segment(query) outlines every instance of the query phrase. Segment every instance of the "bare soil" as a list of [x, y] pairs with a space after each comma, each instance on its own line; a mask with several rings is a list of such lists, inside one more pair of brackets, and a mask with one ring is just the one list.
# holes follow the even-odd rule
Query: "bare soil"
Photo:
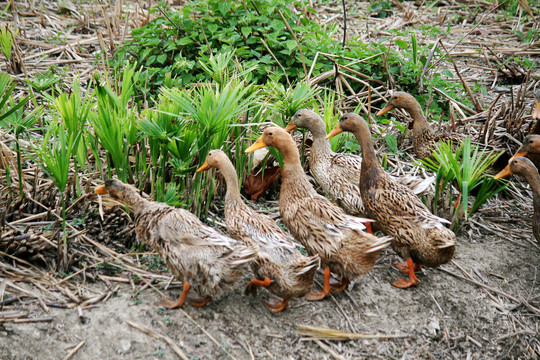
[[[271, 315], [261, 301], [271, 296], [263, 290], [257, 297], [244, 296], [242, 286], [249, 280], [247, 276], [235, 291], [203, 308], [186, 307], [182, 310], [164, 310], [155, 305], [162, 295], [150, 289], [140, 291], [141, 286], [122, 285], [105, 301], [84, 308], [62, 309], [51, 308], [47, 314], [35, 299], [25, 299], [3, 309], [29, 311], [28, 318], [53, 317], [51, 322], [25, 323], [0, 323], [0, 359], [6, 360], [63, 358], [75, 345], [85, 342], [72, 359], [178, 359], [172, 347], [163, 340], [151, 336], [134, 327], [130, 323], [168, 337], [191, 359], [358, 359], [362, 358], [407, 359], [535, 359], [540, 353], [539, 323], [540, 293], [537, 277], [539, 250], [523, 238], [514, 237], [511, 243], [502, 238], [471, 230], [469, 235], [461, 233], [455, 260], [475, 281], [503, 292], [536, 307], [536, 313], [498, 293], [461, 279], [469, 276], [452, 264], [438, 269], [425, 269], [419, 277], [422, 283], [417, 287], [401, 291], [390, 284], [401, 275], [392, 264], [401, 260], [388, 249], [371, 273], [360, 278], [347, 291], [320, 302], [293, 301], [289, 309], [281, 313]], [[297, 325], [308, 325], [364, 334], [398, 335], [404, 338], [342, 341], [316, 341], [303, 338], [297, 331]], [[87, 282], [83, 286], [97, 292], [106, 292], [107, 288], [103, 282]], [[164, 291], [170, 297], [179, 296], [180, 288]], [[521, 221], [516, 230], [525, 228], [528, 221]], [[22, 287], [31, 288], [30, 284], [18, 283]], [[530, 232], [525, 232], [528, 239], [532, 237]]]

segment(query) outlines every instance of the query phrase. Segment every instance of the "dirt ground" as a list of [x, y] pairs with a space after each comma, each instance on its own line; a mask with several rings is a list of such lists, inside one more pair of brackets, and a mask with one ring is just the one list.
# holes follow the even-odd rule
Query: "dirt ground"
[[[164, 293], [170, 297], [177, 297], [181, 289], [174, 281], [169, 289], [164, 289], [169, 274], [162, 264], [156, 265], [156, 282], [141, 281], [136, 274], [104, 266], [70, 280], [71, 295], [61, 286], [46, 288], [37, 281], [27, 281], [24, 270], [17, 272], [12, 268], [29, 269], [41, 263], [29, 265], [2, 253], [0, 259], [0, 360], [59, 359], [374, 359], [538, 359], [540, 355], [540, 286], [537, 279], [540, 249], [531, 232], [532, 198], [527, 186], [518, 181], [518, 188], [524, 199], [522, 203], [500, 197], [489, 201], [460, 232], [454, 262], [437, 269], [426, 269], [419, 275], [420, 285], [404, 291], [390, 285], [401, 275], [392, 264], [402, 261], [390, 248], [385, 251], [372, 272], [360, 278], [346, 291], [319, 302], [309, 302], [304, 299], [292, 301], [289, 309], [272, 315], [261, 302], [271, 295], [262, 289], [257, 297], [245, 296], [242, 289], [250, 279], [248, 274], [234, 291], [201, 309], [188, 306], [179, 310], [165, 310], [155, 305]], [[487, 44], [503, 56], [521, 51], [538, 63], [538, 43], [522, 45], [510, 30], [521, 29], [520, 22], [495, 20], [497, 15], [481, 11], [468, 12], [451, 0], [439, 11], [407, 1], [388, 19], [361, 18], [367, 3], [361, 3], [349, 20], [349, 31], [363, 35], [364, 41], [388, 34], [386, 30], [428, 23], [445, 30], [449, 22], [453, 28], [451, 35], [440, 35], [447, 44], [467, 35], [453, 50], [467, 81], [484, 85], [491, 90], [486, 97], [493, 100], [492, 86], [498, 75], [491, 69], [498, 66], [476, 56], [477, 49]], [[298, 332], [300, 324], [370, 335], [395, 336], [389, 339], [318, 340]], [[125, 217], [102, 235], [100, 225], [87, 225], [89, 237], [99, 242], [115, 231], [133, 237], [132, 232], [123, 232], [131, 222]], [[30, 40], [20, 46], [44, 46], [40, 41], [63, 25], [59, 23], [45, 28], [45, 34], [37, 34], [39, 26], [28, 26], [26, 35]], [[79, 70], [83, 79], [92, 75], [93, 54], [72, 65], [74, 71]], [[321, 20], [339, 21], [340, 6], [320, 6]], [[57, 308], [54, 304], [75, 304], [69, 298], [91, 298], [97, 295], [95, 302], [70, 308]], [[90, 19], [90, 29], [106, 33], [103, 18]], [[27, 72], [44, 71], [49, 64], [39, 61]], [[22, 297], [13, 302], [6, 302], [8, 290]], [[145, 261], [156, 256], [143, 254], [138, 261]], [[435, 43], [433, 38], [423, 39], [419, 36], [419, 42]], [[39, 301], [57, 296], [58, 302]], [[54, 44], [46, 50], [56, 56]], [[57, 280], [63, 278], [55, 274], [44, 274]], [[322, 275], [318, 274], [316, 287], [320, 287]], [[92, 219], [98, 218], [93, 202]], [[97, 36], [92, 46], [92, 51], [98, 48]], [[531, 94], [527, 100], [529, 108], [533, 101]], [[58, 57], [70, 55], [64, 49]], [[55, 6], [50, 2], [44, 2], [46, 7]]]
[[[51, 309], [46, 315], [36, 300], [25, 300], [3, 308], [30, 312], [29, 317], [52, 317], [53, 321], [34, 323], [0, 323], [0, 360], [63, 359], [77, 344], [84, 343], [71, 359], [175, 359], [179, 356], [165, 340], [148, 335], [141, 328], [168, 337], [190, 359], [414, 359], [536, 359], [540, 353], [539, 323], [540, 287], [536, 279], [540, 249], [526, 240], [533, 237], [524, 220], [518, 226], [523, 237], [512, 237], [510, 242], [501, 237], [472, 231], [460, 235], [455, 262], [476, 281], [535, 306], [536, 313], [502, 295], [449, 274], [468, 277], [454, 264], [438, 269], [426, 269], [419, 275], [421, 285], [404, 291], [390, 285], [400, 275], [392, 264], [400, 260], [390, 249], [385, 252], [372, 272], [358, 279], [347, 291], [320, 302], [293, 301], [290, 308], [279, 314], [270, 314], [261, 302], [270, 295], [263, 290], [257, 297], [244, 296], [241, 288], [203, 308], [186, 307], [182, 310], [164, 310], [154, 304], [162, 297], [150, 288], [140, 292], [127, 285], [121, 285], [108, 300], [79, 309]], [[297, 332], [297, 325], [308, 325], [364, 334], [397, 335], [403, 338], [342, 341], [308, 340]], [[102, 282], [85, 285], [99, 292], [107, 290]], [[179, 295], [180, 288], [165, 291], [171, 297]]]

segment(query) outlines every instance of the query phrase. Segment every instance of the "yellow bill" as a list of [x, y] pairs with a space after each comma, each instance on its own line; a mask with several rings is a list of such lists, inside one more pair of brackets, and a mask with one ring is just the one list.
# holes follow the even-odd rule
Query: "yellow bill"
[[107, 191], [105, 185], [102, 185], [100, 186], [95, 189], [95, 193], [102, 195], [107, 193]]
[[497, 174], [494, 177], [495, 180], [503, 178], [508, 176], [512, 174], [511, 170], [510, 169], [510, 164], [514, 158], [523, 157], [527, 155], [527, 152], [519, 152], [515, 154], [510, 158], [510, 159], [507, 166]]
[[255, 151], [256, 150], [267, 147], [267, 146], [264, 142], [262, 136], [258, 138], [257, 141], [245, 150], [245, 153], [250, 153]]
[[296, 129], [297, 127], [298, 126], [294, 125], [292, 121], [285, 127], [285, 129], [284, 130], [288, 132], [289, 132]]
[[326, 139], [332, 138], [333, 137], [343, 132], [343, 130], [338, 124], [326, 137]]
[[394, 110], [394, 107], [390, 105], [387, 105], [377, 113], [376, 116], [380, 116], [392, 110]]
[[536, 100], [535, 103], [535, 107], [532, 113], [533, 120], [534, 119], [540, 119], [540, 101], [538, 100]]
[[204, 163], [204, 164], [196, 170], [196, 172], [200, 172], [209, 170], [211, 168], [207, 162], [206, 159]]

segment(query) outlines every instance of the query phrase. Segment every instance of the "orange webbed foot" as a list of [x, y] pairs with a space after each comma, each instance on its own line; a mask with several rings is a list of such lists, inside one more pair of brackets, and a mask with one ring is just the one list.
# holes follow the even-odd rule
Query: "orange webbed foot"
[[183, 286], [183, 289], [181, 294], [177, 300], [175, 301], [165, 298], [164, 298], [156, 304], [156, 305], [165, 307], [170, 310], [182, 307], [184, 304], [188, 293], [191, 287], [189, 283], [185, 282]]
[[339, 281], [335, 280], [337, 279], [332, 279], [330, 280], [330, 284], [332, 292], [337, 293], [339, 293], [345, 290], [350, 283], [349, 279], [345, 278], [343, 278]]
[[401, 278], [400, 278], [392, 284], [393, 286], [404, 289], [404, 288], [408, 288], [414, 286], [415, 286], [420, 282], [418, 281], [412, 281], [407, 279]]
[[191, 306], [199, 308], [204, 306], [208, 304], [212, 299], [211, 297], [198, 297], [196, 298], [192, 297], [188, 297], [188, 301], [189, 301]]
[[[412, 259], [413, 258], [408, 258], [406, 262], [407, 271], [405, 272], [409, 274], [409, 279], [398, 279], [397, 281], [393, 283], [393, 286], [400, 288], [409, 288], [409, 287], [417, 285], [420, 281], [419, 280], [416, 276], [414, 272], [419, 266], [419, 265], [414, 263]], [[402, 268], [406, 267], [402, 264], [399, 264]]]
[[[399, 263], [395, 265], [398, 270], [403, 273], [409, 273], [409, 269], [406, 260], [405, 262]], [[421, 271], [422, 269], [420, 264], [418, 264], [414, 263], [414, 271]]]
[[245, 295], [251, 294], [252, 295], [256, 295], [259, 286], [263, 286], [266, 287], [270, 285], [271, 283], [271, 279], [267, 276], [264, 280], [254, 279], [251, 280], [247, 285], [245, 291]]
[[330, 295], [331, 290], [330, 285], [330, 269], [331, 268], [327, 267], [324, 270], [324, 279], [323, 290], [318, 290], [320, 291], [313, 290], [305, 296], [308, 301], [317, 301], [321, 300]]
[[271, 298], [268, 302], [264, 302], [264, 304], [268, 307], [271, 312], [276, 313], [282, 311], [288, 307], [288, 299], [284, 299], [281, 301]]

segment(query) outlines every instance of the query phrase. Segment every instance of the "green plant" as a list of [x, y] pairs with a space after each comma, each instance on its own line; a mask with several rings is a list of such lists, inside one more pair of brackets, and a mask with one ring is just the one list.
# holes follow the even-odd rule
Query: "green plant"
[[[164, 181], [167, 177], [168, 165], [172, 166], [173, 174], [182, 185], [182, 189], [193, 196], [188, 196], [185, 200], [187, 205], [198, 214], [206, 211], [213, 193], [213, 181], [208, 182], [204, 173], [192, 174], [198, 165], [198, 159], [205, 157], [209, 150], [219, 148], [228, 153], [234, 150], [238, 156], [237, 161], [241, 164], [247, 163], [247, 155], [238, 152], [238, 148], [243, 146], [239, 142], [245, 135], [248, 127], [238, 126], [247, 119], [248, 114], [256, 109], [259, 96], [253, 85], [240, 80], [237, 75], [226, 76], [215, 74], [221, 80], [229, 79], [228, 83], [203, 85], [191, 89], [181, 90], [174, 88], [162, 88], [157, 112], [148, 112], [146, 119], [141, 121], [140, 128], [144, 134], [148, 135], [150, 141], [152, 162], [155, 169], [153, 176], [156, 180], [156, 195], [160, 199], [171, 198], [165, 191]], [[179, 199], [171, 199], [178, 203]]]
[[[132, 154], [132, 147], [139, 139], [138, 130], [136, 124], [137, 112], [135, 106], [129, 106], [131, 99], [134, 94], [134, 86], [138, 83], [141, 72], [135, 71], [136, 65], [132, 65], [128, 64], [123, 71], [118, 95], [109, 85], [103, 85], [97, 84], [95, 89], [97, 97], [97, 113], [93, 112], [89, 113], [89, 122], [93, 129], [100, 145], [107, 150], [110, 157], [107, 157], [110, 165], [108, 168], [109, 173], [109, 177], [112, 176], [110, 169], [115, 168], [120, 179], [125, 182], [129, 179], [133, 183], [133, 177], [130, 157]], [[95, 143], [88, 142], [94, 154], [96, 159], [99, 159], [99, 154]]]
[[52, 179], [61, 194], [62, 220], [62, 225], [63, 241], [58, 243], [60, 262], [61, 266], [67, 266], [67, 243], [66, 220], [66, 209], [65, 192], [68, 180], [70, 167], [71, 155], [73, 153], [74, 145], [79, 139], [73, 138], [67, 136], [67, 132], [64, 124], [60, 124], [56, 127], [52, 125], [47, 131], [40, 145], [32, 145], [34, 151], [40, 161], [35, 160], [40, 166], [47, 176]]
[[[493, 196], [502, 190], [507, 186], [507, 182], [500, 182], [494, 181], [492, 176], [485, 173], [485, 170], [500, 156], [501, 152], [493, 151], [489, 152], [484, 148], [480, 149], [479, 145], [472, 145], [470, 139], [467, 137], [457, 149], [451, 142], [446, 142], [439, 143], [433, 153], [433, 158], [421, 160], [419, 165], [436, 173], [435, 192], [434, 206], [437, 204], [442, 190], [451, 184], [458, 190], [458, 196], [454, 204], [454, 215], [462, 211], [465, 221], [489, 198]], [[477, 194], [471, 206], [469, 208], [469, 198], [471, 191], [478, 190]]]
[[[11, 55], [13, 47], [13, 36], [12, 32], [7, 25], [3, 25], [5, 26], [0, 26], [0, 50], [4, 55], [6, 59], [7, 62], [9, 63], [11, 59]], [[15, 34], [15, 36], [17, 35], [18, 31], [18, 29]]]
[[4, 73], [0, 75], [0, 94], [4, 94], [0, 100], [0, 127], [4, 127], [13, 132], [16, 140], [17, 165], [18, 173], [19, 193], [21, 197], [24, 197], [22, 163], [20, 143], [20, 136], [30, 128], [34, 126], [41, 116], [43, 108], [39, 107], [28, 113], [24, 112], [24, 105], [30, 100], [29, 96], [23, 98], [16, 105], [12, 93], [16, 85], [12, 83], [12, 77]]
[[[74, 82], [72, 92], [69, 96], [65, 93], [60, 94], [53, 102], [53, 106], [58, 112], [66, 128], [68, 136], [73, 139], [78, 139], [77, 141], [73, 140], [73, 145], [74, 153], [72, 154], [78, 165], [84, 168], [86, 164], [86, 159], [87, 147], [85, 139], [82, 135], [86, 128], [86, 123], [90, 110], [93, 105], [89, 94], [83, 99], [81, 92], [80, 79], [76, 78]], [[91, 81], [89, 86], [91, 88]]]

